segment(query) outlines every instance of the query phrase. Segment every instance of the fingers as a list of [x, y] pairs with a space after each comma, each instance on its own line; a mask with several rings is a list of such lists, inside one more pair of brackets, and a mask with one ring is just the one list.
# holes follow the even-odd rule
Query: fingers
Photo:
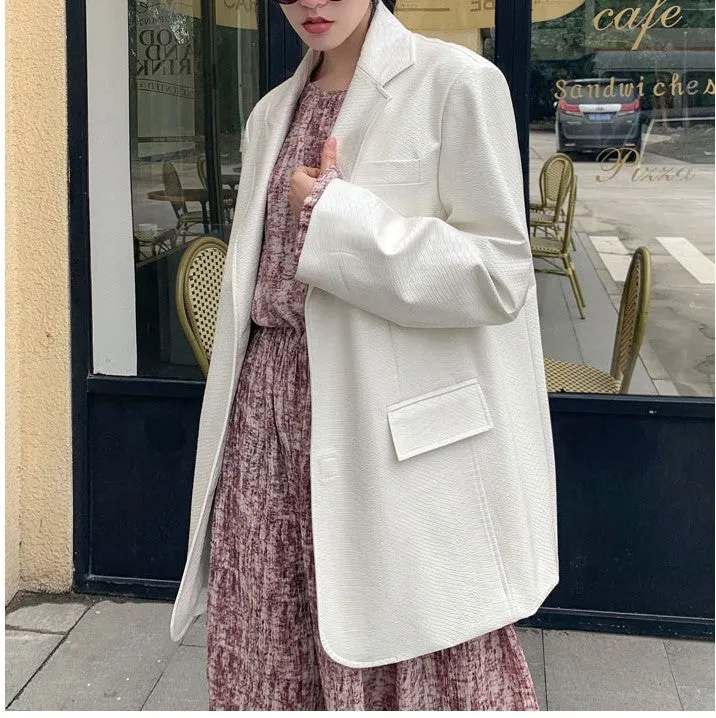
[[289, 177], [293, 177], [294, 173], [302, 173], [314, 178], [318, 177], [321, 170], [318, 168], [305, 166], [297, 166], [291, 169], [289, 173]]
[[332, 165], [336, 164], [337, 158], [337, 139], [333, 136], [329, 136], [323, 146], [321, 154], [320, 169], [322, 172]]
[[337, 163], [337, 139], [333, 136], [329, 136], [323, 146], [320, 158], [320, 168], [310, 167], [301, 165], [296, 167], [291, 170], [291, 175], [295, 172], [301, 172], [315, 179], [319, 174]]

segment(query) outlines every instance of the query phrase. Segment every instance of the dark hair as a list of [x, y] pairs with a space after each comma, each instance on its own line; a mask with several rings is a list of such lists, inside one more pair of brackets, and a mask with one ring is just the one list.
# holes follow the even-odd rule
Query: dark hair
[[371, 20], [375, 13], [377, 6], [378, 2], [382, 2], [388, 9], [392, 13], [394, 13], [395, 5], [397, 0], [371, 0], [372, 9], [371, 12]]

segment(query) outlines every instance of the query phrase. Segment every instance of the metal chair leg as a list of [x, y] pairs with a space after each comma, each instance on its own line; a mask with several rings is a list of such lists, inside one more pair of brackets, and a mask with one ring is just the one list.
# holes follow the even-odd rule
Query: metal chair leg
[[565, 258], [563, 261], [565, 267], [566, 273], [569, 278], [570, 282], [581, 319], [585, 319], [584, 309], [580, 290], [577, 281], [574, 269], [570, 262]]

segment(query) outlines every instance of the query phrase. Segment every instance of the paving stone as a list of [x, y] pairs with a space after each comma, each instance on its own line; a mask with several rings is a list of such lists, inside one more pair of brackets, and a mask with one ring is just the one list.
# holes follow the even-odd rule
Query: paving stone
[[681, 710], [681, 706], [665, 649], [663, 640], [658, 638], [577, 631], [543, 631], [544, 641], [548, 710]]
[[576, 337], [573, 324], [566, 311], [564, 294], [559, 277], [547, 274], [536, 274], [537, 296], [543, 352], [545, 357], [578, 363], [582, 363], [582, 358]]
[[89, 608], [88, 604], [69, 602], [43, 602], [35, 605], [27, 605], [16, 609], [6, 615], [5, 627], [23, 630], [29, 630], [53, 633], [65, 633], [69, 631]]
[[178, 645], [171, 640], [167, 628], [172, 606], [164, 602], [124, 602], [107, 600], [97, 603], [89, 609], [13, 704], [11, 709], [28, 710], [139, 710], [149, 696]]
[[170, 710], [191, 711], [208, 710], [209, 701], [206, 668], [206, 648], [187, 645], [181, 645], [169, 661], [167, 667], [159, 681], [149, 697], [142, 710], [155, 710], [166, 711]]
[[541, 629], [535, 628], [523, 628], [516, 625], [516, 631], [526, 657], [534, 685], [537, 698], [541, 709], [546, 710], [547, 703], [545, 677], [543, 645], [542, 640], [542, 633]]
[[182, 642], [183, 645], [199, 647], [205, 647], [207, 643], [206, 628], [206, 612], [197, 617], [192, 625], [188, 630]]
[[534, 667], [530, 665], [530, 670], [535, 690], [535, 694], [537, 698], [540, 710], [544, 711], [548, 710], [548, 705], [545, 675], [545, 668], [543, 665]]
[[530, 666], [544, 666], [544, 656], [541, 629], [516, 626], [515, 628], [526, 658]]
[[705, 711], [714, 711], [715, 707], [714, 688], [714, 643], [710, 641], [703, 641], [672, 639], [665, 639], [664, 643], [680, 699], [684, 710]]
[[36, 633], [6, 629], [5, 634], [5, 706], [12, 702], [23, 687], [57, 646], [62, 639], [62, 635]]
[[667, 396], [678, 396], [678, 391], [675, 386], [670, 380], [654, 379], [653, 381], [656, 387], [659, 394]]

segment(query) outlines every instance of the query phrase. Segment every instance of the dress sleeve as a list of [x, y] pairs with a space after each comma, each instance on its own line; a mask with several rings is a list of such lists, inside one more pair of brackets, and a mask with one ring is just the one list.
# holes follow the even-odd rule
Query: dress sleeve
[[298, 235], [296, 239], [294, 255], [294, 267], [296, 267], [301, 253], [308, 228], [313, 208], [330, 182], [335, 178], [343, 179], [343, 175], [337, 165], [331, 165], [327, 169], [320, 173], [313, 186], [311, 191], [304, 200], [299, 219]]

